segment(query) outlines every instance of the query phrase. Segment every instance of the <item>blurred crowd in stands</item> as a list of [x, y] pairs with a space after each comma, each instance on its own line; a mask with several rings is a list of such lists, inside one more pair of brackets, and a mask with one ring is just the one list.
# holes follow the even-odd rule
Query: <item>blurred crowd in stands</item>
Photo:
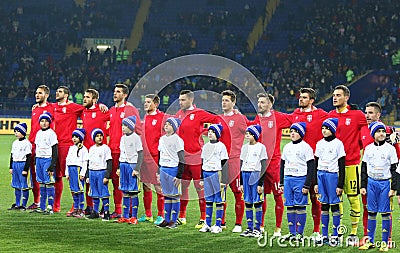
[[[398, 72], [400, 67], [399, 24], [400, 2], [395, 0], [377, 1], [362, 0], [342, 1], [327, 1], [312, 1], [312, 5], [294, 11], [282, 1], [282, 8], [286, 8], [290, 19], [281, 26], [282, 31], [288, 31], [289, 46], [284, 50], [259, 49], [254, 55], [247, 52], [246, 42], [247, 34], [238, 35], [230, 30], [254, 13], [255, 6], [246, 3], [240, 13], [235, 13], [219, 11], [214, 13], [204, 12], [180, 13], [175, 22], [199, 27], [191, 33], [205, 33], [210, 26], [216, 26], [218, 32], [210, 43], [209, 53], [225, 56], [237, 61], [252, 71], [263, 84], [266, 90], [276, 97], [279, 109], [286, 110], [295, 108], [299, 87], [312, 87], [318, 91], [318, 100], [330, 93], [334, 85], [353, 82], [356, 77], [375, 69], [386, 69]], [[39, 8], [34, 4], [23, 6], [30, 1], [22, 1], [20, 6], [0, 9], [0, 30], [2, 34], [0, 41], [0, 98], [17, 98], [32, 101], [37, 84], [45, 83], [53, 90], [60, 85], [68, 85], [74, 93], [82, 93], [82, 84], [101, 90], [111, 90], [116, 81], [126, 82], [132, 88], [143, 74], [163, 61], [152, 57], [152, 49], [140, 44], [137, 51], [131, 53], [127, 63], [116, 60], [118, 47], [109, 48], [103, 53], [95, 49], [83, 49], [80, 53], [64, 56], [66, 45], [80, 46], [81, 39], [86, 36], [96, 37], [99, 28], [118, 33], [124, 33], [118, 19], [118, 13], [123, 11], [124, 5], [133, 5], [137, 8], [139, 0], [124, 0], [117, 5], [105, 0], [88, 0], [83, 7], [75, 6], [74, 1], [56, 1]], [[159, 35], [158, 47], [168, 48], [172, 40], [183, 44], [182, 50], [169, 58], [196, 52], [197, 42], [190, 33], [161, 31]], [[181, 88], [202, 89], [209, 89], [211, 81], [216, 92], [226, 89], [226, 82], [209, 78], [192, 77], [179, 80], [171, 88], [170, 92], [175, 93]], [[397, 74], [395, 80], [389, 87], [377, 91], [376, 100], [382, 104], [386, 114], [399, 107], [399, 84]], [[116, 80], [112, 73], [125, 70], [130, 71], [129, 76]], [[273, 41], [275, 36], [267, 29], [260, 40]], [[234, 51], [225, 52], [226, 44], [237, 44]], [[291, 17], [302, 15], [301, 22], [292, 23]], [[230, 1], [218, 1], [213, 4], [228, 5]], [[302, 31], [301, 36], [294, 36], [290, 31]], [[46, 15], [45, 19], [26, 18], [36, 16]], [[162, 1], [156, 1], [152, 4], [161, 4]], [[124, 30], [131, 31], [131, 26]]]

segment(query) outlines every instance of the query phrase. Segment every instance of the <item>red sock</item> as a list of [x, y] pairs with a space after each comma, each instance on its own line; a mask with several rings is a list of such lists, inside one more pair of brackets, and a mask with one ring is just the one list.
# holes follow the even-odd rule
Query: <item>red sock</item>
[[54, 186], [55, 188], [54, 206], [55, 211], [56, 210], [60, 210], [60, 205], [61, 199], [63, 188], [63, 181], [61, 176], [60, 178], [56, 178]]
[[89, 196], [90, 184], [86, 184], [86, 194], [85, 192], [86, 198], [86, 206], [94, 207], [93, 206], [93, 199]]
[[264, 218], [266, 213], [267, 207], [267, 203], [266, 196], [264, 193], [264, 200], [262, 204], [262, 216], [261, 225], [259, 226], [264, 227]]
[[[34, 203], [40, 203], [40, 186], [36, 179], [36, 172], [34, 162], [34, 156], [33, 159], [31, 161], [30, 170], [32, 181], [32, 187], [33, 185], [32, 191], [34, 199]], [[35, 152], [35, 150], [32, 150], [32, 154], [36, 153]]]
[[312, 203], [312, 215], [314, 223], [314, 228], [313, 232], [320, 232], [321, 214], [321, 204], [318, 200], [315, 194], [311, 194], [310, 198]]
[[368, 236], [368, 216], [367, 203], [367, 199], [366, 195], [362, 195], [363, 211], [363, 222], [364, 236]]
[[157, 204], [158, 212], [158, 216], [164, 217], [164, 197], [161, 193], [157, 193]]
[[235, 210], [236, 218], [235, 225], [240, 225], [242, 222], [244, 214], [244, 201], [241, 192], [236, 192], [235, 194], [234, 192], [235, 202]]
[[201, 214], [200, 218], [201, 220], [205, 220], [206, 218], [206, 203], [204, 198], [200, 198], [199, 201], [200, 212]]
[[143, 196], [143, 200], [145, 211], [145, 213], [147, 217], [151, 217], [152, 215], [152, 191], [150, 190], [146, 191], [145, 190]]
[[223, 204], [223, 214], [221, 224], [225, 224], [226, 223], [225, 218], [226, 212], [227, 204], [225, 201]]
[[186, 199], [181, 199], [180, 202], [180, 209], [179, 218], [186, 218], [186, 211], [188, 203], [188, 200]]
[[40, 203], [40, 186], [38, 182], [37, 182], [35, 178], [34, 180], [32, 175], [33, 187], [32, 191], [33, 193], [34, 199], [34, 203]]
[[276, 227], [281, 228], [282, 221], [284, 210], [284, 206], [282, 196], [281, 194], [277, 195], [274, 195], [275, 205], [275, 209], [276, 223]]
[[121, 190], [119, 190], [119, 179], [114, 179], [116, 180], [112, 180], [113, 185], [114, 189], [113, 190], [113, 195], [114, 199], [115, 211], [117, 214], [121, 214], [122, 212], [122, 200], [123, 194]]

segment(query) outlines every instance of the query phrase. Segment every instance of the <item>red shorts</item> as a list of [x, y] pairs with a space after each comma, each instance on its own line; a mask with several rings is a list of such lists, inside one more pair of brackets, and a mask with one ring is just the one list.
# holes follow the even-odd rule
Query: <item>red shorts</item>
[[114, 182], [114, 180], [118, 180], [119, 182], [119, 177], [116, 173], [119, 167], [119, 161], [120, 153], [113, 153], [111, 154], [112, 158], [112, 167], [111, 178]]
[[266, 175], [264, 181], [264, 193], [267, 194], [273, 193], [275, 195], [279, 195], [283, 193], [279, 190], [280, 176], [280, 160], [278, 159], [274, 159], [276, 160], [271, 160], [271, 161], [268, 167], [267, 166]]
[[189, 186], [191, 180], [192, 180], [193, 178], [195, 187], [199, 189], [203, 187], [198, 183], [200, 183], [201, 175], [201, 164], [197, 164], [199, 165], [185, 165], [184, 167], [184, 171], [182, 175], [182, 186]]
[[56, 178], [60, 178], [65, 176], [66, 162], [66, 158], [68, 154], [69, 146], [58, 146], [58, 160], [56, 166]]
[[228, 169], [229, 169], [228, 173], [229, 185], [232, 191], [232, 192], [237, 193], [235, 192], [240, 192], [240, 158], [238, 157], [236, 158], [230, 158], [228, 161]]
[[158, 184], [156, 174], [158, 171], [158, 155], [154, 155], [156, 156], [144, 156], [143, 162], [140, 171], [140, 178], [143, 183]]

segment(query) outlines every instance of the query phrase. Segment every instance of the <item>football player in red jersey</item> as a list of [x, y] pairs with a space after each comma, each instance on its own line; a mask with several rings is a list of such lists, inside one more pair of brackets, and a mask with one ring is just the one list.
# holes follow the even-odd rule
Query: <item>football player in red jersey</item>
[[[275, 99], [271, 94], [261, 93], [257, 95], [258, 101], [258, 113], [253, 123], [261, 125], [263, 131], [260, 137], [261, 143], [265, 145], [267, 149], [267, 153], [269, 158], [267, 162], [268, 168], [267, 166], [266, 175], [264, 181], [264, 194], [274, 193], [275, 206], [276, 226], [274, 232], [274, 236], [281, 236], [281, 227], [284, 208], [282, 196], [282, 192], [279, 188], [280, 176], [280, 165], [281, 157], [280, 146], [282, 135], [282, 129], [289, 128], [292, 124], [290, 116], [272, 109]], [[264, 201], [262, 206], [263, 214], [261, 228], [264, 229], [264, 218], [267, 206], [267, 201]]]
[[[314, 152], [316, 148], [316, 143], [323, 138], [321, 128], [323, 122], [327, 117], [328, 113], [321, 109], [317, 108], [313, 105], [315, 101], [316, 95], [315, 91], [311, 88], [301, 88], [300, 91], [299, 102], [298, 100], [299, 106], [292, 114], [292, 123], [301, 122], [305, 122], [307, 125], [307, 130], [303, 140], [310, 145]], [[312, 215], [314, 223], [313, 237], [319, 237], [321, 218], [321, 205], [314, 190], [314, 186], [315, 182], [312, 182], [309, 193], [312, 204]]]
[[63, 183], [62, 179], [65, 175], [66, 162], [66, 158], [70, 146], [73, 145], [71, 138], [72, 133], [77, 127], [77, 120], [82, 114], [84, 107], [80, 105], [68, 100], [70, 92], [69, 88], [65, 86], [59, 86], [56, 91], [56, 103], [52, 105], [54, 105], [54, 119], [55, 131], [57, 135], [58, 143], [58, 160], [56, 170], [55, 195], [54, 204], [54, 212], [60, 212], [60, 205], [61, 197], [63, 189]]
[[[87, 133], [91, 133], [93, 129], [97, 128], [101, 129], [106, 134], [107, 122], [110, 120], [109, 111], [102, 111], [97, 103], [99, 98], [99, 92], [94, 89], [88, 89], [84, 92], [83, 105], [85, 108], [83, 112], [81, 117], [83, 126]], [[87, 182], [86, 185], [86, 203], [87, 207], [85, 210], [85, 214], [90, 214], [93, 206], [92, 198], [88, 194], [90, 186]], [[94, 141], [90, 136], [90, 134], [86, 134], [83, 143], [85, 147], [89, 150], [91, 146], [95, 145]], [[108, 139], [104, 138], [102, 143], [106, 144]]]
[[[194, 93], [189, 90], [182, 90], [180, 93], [179, 100], [180, 110], [176, 113], [176, 117], [182, 121], [178, 134], [184, 140], [185, 162], [185, 166], [182, 178], [182, 191], [180, 211], [178, 222], [178, 224], [186, 224], [186, 210], [189, 199], [189, 186], [192, 179], [193, 179], [195, 188], [199, 199], [199, 205], [201, 214], [199, 223], [194, 227], [198, 229], [202, 228], [206, 217], [206, 205], [204, 197], [204, 188], [200, 185], [201, 173], [201, 147], [202, 143], [200, 143], [201, 134], [204, 128], [204, 124], [209, 123], [220, 123], [221, 119], [217, 116], [198, 108], [197, 109], [193, 103], [194, 99]], [[223, 135], [220, 140], [224, 142]]]
[[[36, 172], [34, 163], [35, 159], [35, 141], [36, 133], [40, 130], [39, 117], [42, 113], [48, 112], [53, 113], [53, 105], [47, 101], [50, 94], [50, 90], [48, 86], [44, 85], [39, 85], [36, 90], [35, 94], [35, 98], [37, 105], [32, 111], [31, 118], [31, 128], [29, 136], [29, 140], [32, 145], [32, 157], [31, 161], [30, 170], [32, 176], [32, 180], [33, 188], [32, 190], [34, 198], [34, 203], [27, 208], [29, 209], [34, 209], [38, 208], [40, 199], [39, 184], [36, 180]], [[54, 124], [50, 127], [53, 128]]]
[[[367, 124], [369, 125], [373, 122], [381, 121], [379, 120], [381, 115], [382, 109], [379, 103], [375, 102], [368, 102], [365, 107], [365, 113]], [[361, 241], [362, 244], [366, 241], [368, 234], [367, 227], [368, 219], [367, 200], [366, 195], [361, 195], [362, 199], [363, 207], [363, 217], [364, 237]], [[361, 139], [363, 150], [368, 145], [374, 142], [374, 138], [370, 134], [370, 130], [367, 125], [361, 128]], [[400, 145], [396, 142], [388, 141], [395, 147], [398, 159], [400, 157]], [[386, 132], [389, 138], [391, 134], [396, 134], [390, 127], [386, 126]], [[389, 240], [391, 240], [391, 231], [390, 230]]]
[[158, 214], [154, 224], [158, 225], [163, 221], [164, 213], [164, 197], [162, 193], [160, 184], [157, 181], [156, 173], [158, 172], [159, 151], [158, 150], [159, 140], [163, 133], [163, 128], [166, 118], [164, 118], [165, 114], [157, 109], [160, 103], [160, 97], [156, 94], [145, 94], [144, 109], [146, 113], [144, 117], [143, 127], [144, 129], [142, 136], [142, 140], [144, 152], [144, 158], [140, 172], [140, 178], [143, 183], [143, 201], [145, 210], [145, 214], [138, 219], [139, 222], [149, 222], [153, 221], [152, 208], [152, 192], [151, 185], [154, 185], [157, 195], [157, 204]]
[[328, 117], [331, 118], [338, 118], [338, 125], [336, 134], [337, 138], [343, 142], [346, 154], [345, 166], [346, 164], [345, 173], [345, 178], [344, 191], [350, 203], [350, 218], [352, 226], [349, 237], [354, 242], [358, 242], [357, 233], [358, 226], [360, 215], [360, 202], [359, 198], [360, 188], [360, 151], [362, 147], [360, 136], [361, 128], [367, 125], [366, 118], [362, 111], [352, 108], [348, 103], [350, 96], [350, 90], [345, 85], [337, 85], [333, 92], [333, 105], [336, 109], [329, 112]]
[[[129, 92], [129, 88], [124, 84], [116, 84], [114, 88], [114, 93], [113, 97], [115, 104], [109, 111], [110, 115], [110, 124], [108, 130], [109, 137], [109, 142], [108, 146], [110, 147], [112, 154], [112, 160], [113, 166], [111, 175], [113, 186], [113, 196], [114, 200], [115, 210], [111, 215], [111, 219], [121, 218], [122, 206], [122, 191], [119, 190], [119, 177], [116, 173], [119, 166], [120, 147], [119, 147], [122, 134], [122, 120], [129, 116], [135, 116], [139, 122], [140, 117], [137, 108], [132, 105], [126, 101]], [[139, 135], [143, 134], [142, 133], [142, 127], [140, 123], [138, 123], [135, 128], [135, 132]]]
[[[235, 233], [241, 233], [243, 229], [241, 225], [244, 213], [244, 202], [242, 194], [240, 190], [240, 155], [248, 123], [248, 119], [242, 114], [233, 112], [236, 101], [236, 94], [230, 90], [226, 90], [221, 93], [222, 97], [222, 108], [223, 112], [220, 116], [228, 126], [231, 134], [231, 145], [228, 162], [228, 173], [229, 185], [235, 197], [235, 211], [236, 217], [235, 226], [232, 231]], [[222, 225], [225, 226], [226, 204], [224, 201], [224, 212], [222, 220]]]

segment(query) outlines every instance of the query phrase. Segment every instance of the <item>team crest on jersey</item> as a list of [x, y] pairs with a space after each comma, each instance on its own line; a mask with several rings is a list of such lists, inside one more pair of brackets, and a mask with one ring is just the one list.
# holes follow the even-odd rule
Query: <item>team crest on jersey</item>
[[308, 115], [307, 117], [307, 121], [310, 122], [312, 121], [312, 115]]
[[92, 112], [92, 118], [96, 118], [96, 112]]
[[273, 128], [274, 124], [273, 125], [273, 121], [268, 121], [268, 125], [267, 123], [268, 128]]
[[66, 109], [68, 108], [64, 107], [62, 109], [63, 114], [64, 113], [66, 113]]
[[153, 119], [152, 121], [152, 125], [155, 126], [157, 123], [157, 119]]
[[195, 114], [190, 114], [190, 118], [189, 116], [190, 120], [194, 120]]
[[234, 126], [234, 122], [235, 121], [231, 120], [229, 122], [229, 127], [233, 127]]
[[124, 119], [122, 118], [125, 118], [125, 112], [121, 112], [120, 117], [120, 118]]
[[346, 118], [345, 125], [350, 125], [351, 121], [351, 119], [350, 118]]

